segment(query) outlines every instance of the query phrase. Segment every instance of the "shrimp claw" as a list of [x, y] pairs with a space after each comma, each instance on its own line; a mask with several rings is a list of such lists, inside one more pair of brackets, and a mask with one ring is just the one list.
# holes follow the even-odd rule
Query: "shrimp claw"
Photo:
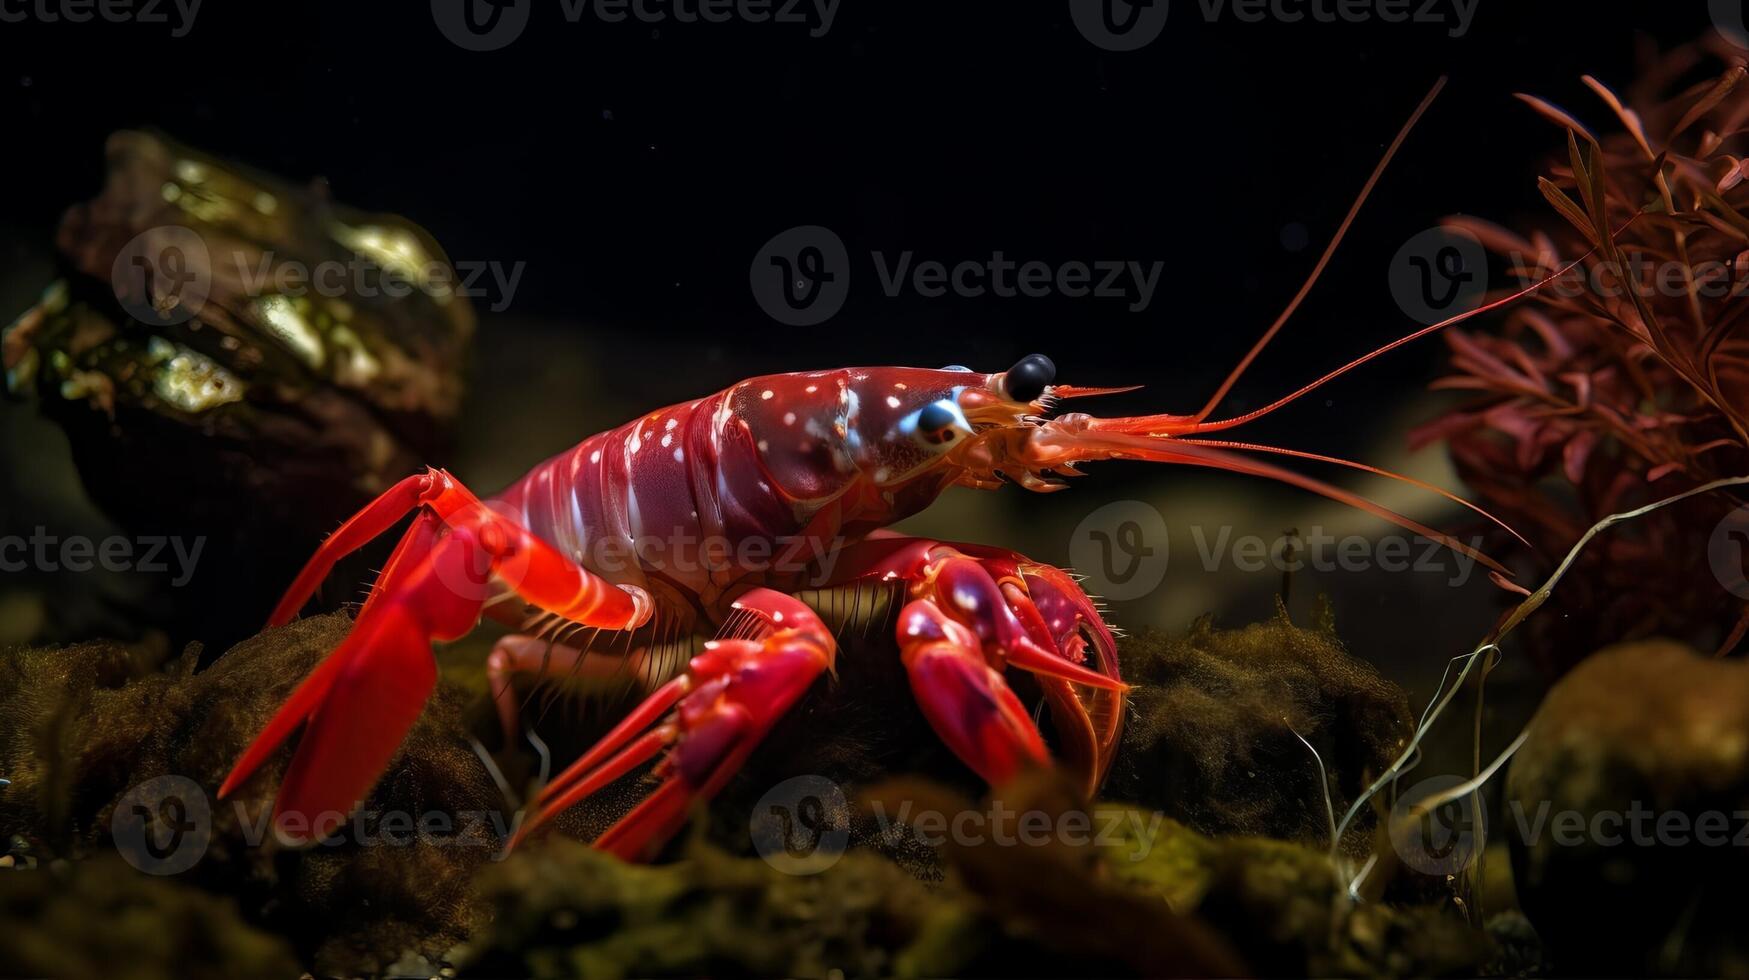
[[681, 828], [694, 801], [708, 801], [738, 772], [748, 756], [822, 673], [832, 669], [837, 645], [814, 611], [793, 597], [767, 588], [754, 588], [735, 601], [736, 621], [752, 625], [709, 642], [684, 673], [657, 690], [585, 755], [559, 775], [538, 795], [534, 811], [511, 838], [512, 849], [559, 813], [576, 805], [667, 749], [655, 770], [661, 785], [597, 839], [594, 847], [629, 860], [647, 859]]

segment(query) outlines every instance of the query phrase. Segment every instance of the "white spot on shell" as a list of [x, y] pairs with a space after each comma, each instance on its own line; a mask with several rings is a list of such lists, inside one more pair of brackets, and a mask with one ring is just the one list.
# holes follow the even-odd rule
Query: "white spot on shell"
[[815, 393], [818, 389], [818, 385], [810, 385], [806, 386], [805, 391], [808, 393]]
[[661, 441], [661, 445], [665, 448], [669, 447], [673, 441], [673, 437], [671, 433], [663, 434]]
[[590, 462], [593, 464], [599, 464], [601, 457], [601, 451], [598, 449], [593, 451], [590, 456]]
[[682, 448], [676, 447], [673, 451], [673, 457], [676, 462], [682, 462], [684, 458], [684, 454]]
[[796, 416], [794, 412], [786, 412], [783, 418], [784, 425], [793, 425], [796, 420]]
[[774, 393], [771, 389], [766, 389], [761, 392], [761, 400], [769, 400], [774, 397]]
[[888, 396], [886, 400], [889, 407], [896, 409], [900, 407], [901, 403], [899, 399], [894, 396]]

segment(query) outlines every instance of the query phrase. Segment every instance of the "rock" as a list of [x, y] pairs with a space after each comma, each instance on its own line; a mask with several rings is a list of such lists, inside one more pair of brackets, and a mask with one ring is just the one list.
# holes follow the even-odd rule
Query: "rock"
[[1285, 841], [1248, 837], [1208, 838], [1172, 820], [1164, 820], [1153, 830], [1151, 843], [1128, 833], [1116, 849], [1142, 855], [1135, 860], [1112, 860], [1115, 874], [1159, 893], [1180, 915], [1194, 915], [1229, 938], [1258, 976], [1468, 976], [1478, 974], [1496, 955], [1493, 942], [1449, 909], [1351, 901], [1345, 893], [1346, 879], [1325, 851]]
[[[936, 886], [922, 882], [867, 849], [853, 849], [809, 873], [788, 874], [758, 858], [733, 857], [696, 833], [675, 863], [651, 867], [623, 865], [562, 837], [541, 841], [482, 874], [482, 892], [492, 912], [483, 933], [460, 954], [464, 974], [612, 977], [661, 975], [922, 976], [1112, 975], [1117, 976], [1236, 976], [1242, 965], [1205, 926], [1174, 913], [1155, 893], [1110, 879], [1092, 847], [948, 847], [953, 874]], [[949, 815], [980, 806], [936, 784], [887, 784], [879, 791]], [[1029, 786], [1013, 790], [1040, 807]]]
[[1498, 957], [1481, 972], [1487, 976], [1544, 976], [1550, 972], [1544, 957], [1543, 944], [1532, 923], [1518, 910], [1512, 909], [1492, 916], [1486, 922], [1486, 930], [1499, 953]]
[[[733, 858], [705, 845], [689, 849], [684, 861], [660, 866], [631, 866], [563, 837], [541, 841], [485, 872], [480, 884], [491, 922], [461, 954], [464, 976], [581, 976], [594, 977], [711, 975], [824, 976], [837, 969], [850, 976], [896, 976], [910, 946], [924, 938], [934, 920], [951, 915], [951, 900], [867, 853], [848, 855], [825, 875], [785, 876], [758, 859]], [[927, 970], [933, 974], [951, 973], [963, 958]]]
[[[0, 833], [13, 840], [14, 875], [79, 874], [102, 861], [139, 880], [121, 860], [167, 875], [176, 890], [205, 892], [231, 918], [280, 938], [302, 966], [322, 975], [460, 969], [475, 975], [1022, 975], [1210, 976], [1252, 972], [1378, 976], [1476, 972], [1495, 955], [1485, 936], [1443, 907], [1407, 908], [1350, 900], [1321, 831], [1313, 846], [1249, 836], [1211, 836], [1142, 807], [1086, 804], [1052, 773], [1032, 773], [976, 803], [966, 794], [984, 792], [904, 710], [915, 711], [891, 662], [873, 658], [773, 733], [758, 760], [671, 849], [669, 864], [628, 866], [579, 844], [650, 788], [634, 778], [497, 863], [508, 808], [470, 745], [470, 726], [493, 727], [491, 708], [448, 673], [385, 777], [335, 843], [293, 852], [257, 835], [291, 751], [281, 749], [232, 802], [210, 797], [243, 746], [351, 624], [342, 614], [299, 620], [240, 644], [202, 671], [197, 648], [174, 658], [110, 643], [0, 653], [0, 777]], [[1125, 644], [1152, 655], [1140, 675], [1164, 687], [1151, 709], [1185, 708], [1197, 676], [1250, 710], [1279, 706], [1333, 760], [1355, 755], [1343, 745], [1388, 728], [1365, 720], [1390, 700], [1380, 681], [1348, 660], [1325, 630], [1297, 630], [1283, 620], [1236, 632], [1194, 631], [1189, 639]], [[812, 875], [752, 855], [754, 800], [799, 773], [827, 774], [861, 804], [843, 856]], [[1078, 814], [1087, 833], [1035, 842], [986, 835], [933, 848], [890, 832], [867, 804], [880, 798], [893, 819], [902, 800], [951, 820], [968, 813], [1042, 813], [1059, 829]], [[1190, 729], [1155, 724], [1142, 746], [1178, 759], [1193, 745], [1228, 744], [1262, 767], [1278, 753], [1315, 773], [1309, 753], [1265, 744], [1268, 727], [1237, 711], [1206, 714]], [[1282, 819], [1287, 802], [1217, 784], [1205, 813]], [[449, 836], [393, 835], [383, 813], [447, 814], [459, 824]], [[189, 829], [155, 851], [121, 830], [143, 802], [152, 819]], [[1283, 794], [1323, 815], [1315, 775], [1292, 784], [1285, 760], [1270, 778], [1289, 780]], [[880, 782], [878, 773], [934, 771], [938, 781]], [[189, 865], [171, 867], [188, 839], [197, 842]], [[1176, 788], [1163, 799], [1182, 808], [1195, 801]], [[489, 821], [460, 826], [470, 812]]]
[[[444, 682], [414, 727], [388, 772], [335, 842], [297, 851], [282, 849], [264, 828], [268, 804], [291, 753], [283, 748], [229, 801], [211, 797], [241, 750], [319, 659], [340, 642], [351, 622], [339, 614], [297, 621], [239, 644], [208, 669], [196, 672], [197, 648], [159, 670], [120, 645], [104, 643], [0, 653], [0, 771], [12, 784], [0, 791], [0, 838], [16, 838], [14, 850], [43, 860], [113, 858], [119, 851], [150, 871], [174, 874], [177, 881], [229, 896], [244, 918], [288, 939], [300, 957], [322, 974], [375, 973], [409, 950], [437, 958], [469, 932], [475, 910], [468, 901], [473, 873], [498, 853], [510, 813], [469, 742], [461, 715], [470, 694]], [[138, 805], [194, 828], [188, 837], [156, 838], [158, 851], [129, 846], [117, 824]], [[428, 814], [443, 814], [449, 823], [421, 823]]]
[[0, 872], [0, 921], [4, 921], [5, 972], [7, 976], [123, 977], [135, 980], [177, 980], [181, 978], [294, 977], [301, 970], [286, 941], [243, 923], [232, 902], [170, 878], [143, 875], [112, 856], [38, 871]]
[[[1121, 645], [1123, 677], [1136, 686], [1121, 751], [1103, 795], [1152, 807], [1205, 834], [1237, 834], [1288, 839], [1328, 848], [1330, 832], [1324, 801], [1326, 786], [1337, 815], [1393, 760], [1414, 728], [1404, 691], [1343, 649], [1325, 612], [1313, 628], [1296, 627], [1279, 607], [1277, 618], [1235, 630], [1219, 630], [1204, 619], [1182, 638], [1144, 631]], [[1343, 845], [1353, 853], [1366, 850], [1372, 841], [1359, 821]], [[1302, 738], [1316, 748], [1329, 780], [1320, 784], [1319, 766]]]
[[175, 597], [186, 637], [227, 644], [253, 630], [315, 542], [394, 481], [442, 458], [461, 395], [461, 369], [475, 320], [444, 254], [422, 229], [396, 217], [363, 213], [331, 201], [320, 184], [301, 188], [143, 132], [118, 132], [108, 140], [108, 182], [98, 198], [68, 210], [58, 235], [63, 277], [0, 335], [8, 392], [32, 400], [66, 432], [85, 488], [108, 515], [132, 533], [207, 539], [207, 562]]
[[[1156, 812], [1107, 805], [1083, 807], [1061, 783], [1037, 776], [1018, 780], [980, 804], [956, 803], [951, 795], [901, 783], [881, 792], [891, 813], [894, 798], [911, 801], [913, 812], [938, 811], [956, 821], [965, 809], [992, 815], [999, 799], [1008, 813], [1044, 815], [1045, 839], [1001, 838], [992, 830], [962, 840], [952, 834], [944, 849], [954, 882], [963, 882], [981, 908], [1011, 936], [1024, 937], [1050, 951], [1078, 975], [1133, 974], [1146, 976], [1215, 975], [1405, 976], [1474, 975], [1495, 956], [1491, 941], [1446, 907], [1403, 907], [1349, 899], [1346, 862], [1333, 862], [1326, 850], [1258, 837], [1208, 837]], [[1005, 975], [1063, 972], [1038, 966], [1038, 952], [1005, 964]]]
[[1513, 759], [1507, 784], [1507, 824], [1521, 906], [1545, 941], [1549, 960], [1562, 972], [1749, 975], [1749, 903], [1743, 885], [1749, 868], [1749, 687], [1749, 662], [1707, 660], [1685, 646], [1660, 639], [1608, 647], [1583, 661], [1553, 687], [1529, 726], [1527, 741]]

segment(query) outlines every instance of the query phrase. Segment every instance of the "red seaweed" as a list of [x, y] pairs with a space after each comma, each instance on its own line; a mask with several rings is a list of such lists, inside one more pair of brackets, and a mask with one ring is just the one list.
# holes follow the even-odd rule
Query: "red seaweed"
[[[1537, 184], [1560, 220], [1532, 222], [1523, 232], [1465, 216], [1448, 219], [1446, 226], [1472, 235], [1507, 264], [1513, 287], [1551, 275], [1591, 250], [1578, 267], [1512, 310], [1493, 331], [1449, 331], [1450, 371], [1434, 388], [1475, 392], [1476, 400], [1416, 430], [1415, 445], [1444, 440], [1460, 473], [1487, 507], [1530, 538], [1545, 566], [1561, 558], [1588, 526], [1608, 515], [1717, 479], [1749, 472], [1749, 338], [1741, 329], [1749, 301], [1749, 182], [1744, 181], [1749, 142], [1749, 88], [1739, 54], [1720, 72], [1670, 96], [1663, 92], [1712, 52], [1696, 44], [1651, 59], [1624, 100], [1590, 75], [1582, 80], [1603, 104], [1614, 131], [1588, 127], [1568, 111], [1529, 95], [1519, 99], [1565, 131], [1566, 146]], [[1568, 615], [1542, 617], [1536, 654], [1558, 672], [1603, 644], [1655, 634], [1676, 635], [1724, 652], [1736, 646], [1749, 624], [1749, 604], [1723, 587], [1707, 558], [1709, 540], [1739, 501], [1721, 492], [1652, 515], [1580, 557], [1562, 605]]]

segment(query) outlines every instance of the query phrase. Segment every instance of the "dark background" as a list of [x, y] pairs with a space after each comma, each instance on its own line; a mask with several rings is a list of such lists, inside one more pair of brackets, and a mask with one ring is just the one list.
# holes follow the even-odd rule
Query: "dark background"
[[[1075, 381], [1150, 383], [1160, 407], [1188, 408], [1291, 294], [1388, 139], [1440, 73], [1452, 82], [1392, 171], [1305, 315], [1237, 397], [1241, 406], [1405, 328], [1379, 272], [1400, 243], [1444, 214], [1469, 211], [1504, 219], [1540, 205], [1532, 181], [1540, 154], [1558, 148], [1560, 135], [1509, 97], [1528, 90], [1606, 122], [1578, 77], [1586, 71], [1624, 88], [1643, 34], [1667, 46], [1697, 37], [1708, 25], [1704, 3], [1480, 2], [1468, 35], [1453, 39], [1442, 24], [1205, 23], [1192, 0], [1177, 0], [1161, 37], [1136, 53], [1104, 52], [1080, 36], [1062, 2], [913, 4], [844, 0], [824, 38], [794, 24], [566, 23], [555, 2], [536, 3], [527, 31], [499, 52], [465, 52], [438, 33], [425, 3], [266, 5], [206, 0], [186, 38], [150, 24], [4, 24], [9, 222], [46, 239], [64, 208], [100, 186], [104, 135], [121, 127], [153, 126], [198, 147], [295, 179], [325, 177], [340, 201], [409, 216], [431, 230], [454, 259], [528, 263], [514, 313], [595, 323], [671, 343], [668, 354], [614, 370], [612, 382], [640, 393], [697, 390], [698, 353], [754, 346], [771, 370], [855, 363], [962, 362], [999, 367], [1034, 349], [1049, 352]], [[746, 266], [771, 234], [804, 222], [833, 227], [854, 254], [908, 249], [952, 262], [1001, 250], [1017, 258], [1164, 260], [1169, 282], [1143, 316], [1113, 301], [886, 298], [866, 280], [826, 330], [776, 328], [751, 301]], [[1374, 370], [1347, 393], [1421, 384], [1437, 345]], [[1311, 248], [1284, 248], [1283, 230], [1296, 224], [1310, 231]]]
[[[844, 0], [824, 38], [797, 24], [566, 23], [555, 3], [538, 3], [523, 36], [499, 52], [466, 52], [440, 35], [425, 2], [271, 5], [205, 0], [188, 37], [172, 39], [166, 24], [0, 24], [0, 122], [8, 136], [0, 298], [21, 311], [52, 276], [52, 233], [63, 210], [101, 187], [104, 136], [119, 128], [150, 126], [203, 150], [296, 180], [323, 178], [348, 205], [405, 215], [430, 230], [454, 260], [527, 265], [508, 311], [481, 311], [475, 369], [456, 470], [482, 492], [496, 489], [542, 457], [639, 411], [708, 392], [755, 373], [859, 364], [964, 364], [997, 371], [1032, 350], [1047, 352], [1074, 384], [1147, 384], [1147, 391], [1099, 407], [1102, 412], [1193, 411], [1296, 289], [1386, 143], [1441, 73], [1451, 82], [1408, 143], [1303, 312], [1233, 395], [1232, 411], [1253, 407], [1414, 326], [1391, 299], [1384, 270], [1401, 244], [1445, 215], [1465, 211], [1505, 222], [1546, 215], [1533, 178], [1564, 137], [1510, 96], [1533, 91], [1606, 128], [1611, 123], [1578, 76], [1627, 87], [1638, 47], [1688, 43], [1710, 28], [1705, 3], [1480, 2], [1468, 34], [1451, 38], [1447, 24], [1206, 22], [1191, 1], [1177, 0], [1162, 36], [1136, 53], [1103, 51], [1079, 34], [1064, 2], [913, 4]], [[1106, 502], [1136, 497], [1156, 503], [1177, 531], [1196, 522], [1239, 521], [1239, 533], [1274, 534], [1331, 510], [1239, 478], [1112, 464], [1064, 495], [961, 494], [918, 522], [922, 529], [1016, 546], [1061, 564], [1079, 516]], [[1326, 591], [1355, 650], [1423, 686], [1484, 633], [1503, 597], [1478, 575], [1461, 588], [1418, 576], [1330, 575], [1295, 586], [1296, 605]], [[886, 297], [876, 286], [867, 255], [909, 250], [922, 258], [1164, 261], [1166, 272], [1150, 309], [1134, 315], [1118, 300]], [[1396, 464], [1409, 427], [1439, 411], [1424, 392], [1444, 353], [1431, 341], [1362, 370], [1251, 431], [1248, 438]], [[856, 274], [846, 308], [820, 328], [786, 328], [763, 315], [748, 288], [749, 261], [770, 236], [797, 224], [826, 224], [846, 241]], [[1159, 594], [1117, 608], [1120, 622], [1180, 627], [1203, 611], [1237, 623], [1267, 615], [1280, 582], [1273, 574], [1211, 576], [1176, 561]], [[14, 493], [5, 524], [25, 527], [62, 504]], [[53, 446], [8, 458], [13, 473], [66, 465]], [[94, 588], [86, 578], [26, 584], [50, 592]], [[1461, 529], [1449, 511], [1422, 507], [1422, 516]], [[1416, 471], [1440, 473], [1436, 448]]]

